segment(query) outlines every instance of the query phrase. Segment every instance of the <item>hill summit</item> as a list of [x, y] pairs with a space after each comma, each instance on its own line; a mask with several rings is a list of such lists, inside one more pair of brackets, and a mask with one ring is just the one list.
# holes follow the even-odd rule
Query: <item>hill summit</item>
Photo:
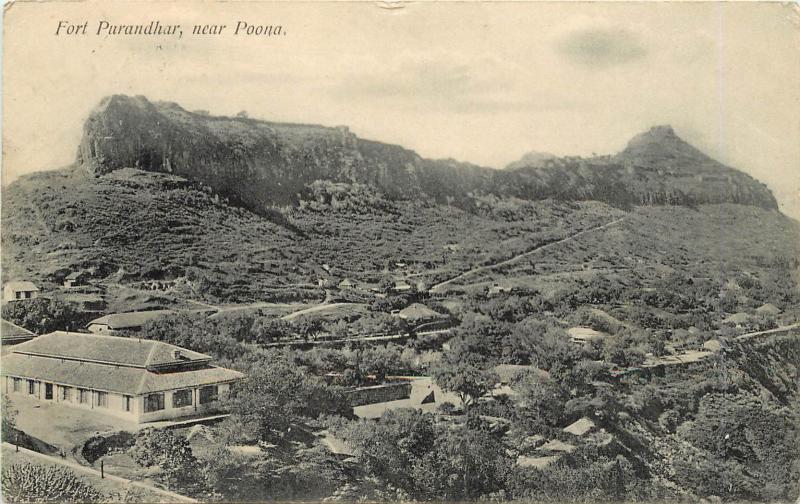
[[670, 159], [697, 162], [708, 162], [713, 160], [699, 150], [683, 140], [678, 136], [670, 125], [653, 126], [650, 130], [637, 135], [630, 140], [625, 148], [619, 155], [624, 158], [650, 162], [657, 162]]
[[615, 204], [693, 204], [731, 202], [776, 209], [777, 202], [766, 187], [745, 174], [718, 163], [678, 137], [670, 126], [658, 126], [633, 138], [618, 155], [587, 158], [529, 154], [502, 171], [451, 160], [429, 160], [403, 147], [359, 138], [343, 126], [334, 127], [270, 122], [243, 117], [217, 117], [201, 112], [190, 112], [172, 102], [151, 102], [142, 96], [113, 95], [102, 100], [86, 121], [76, 163], [98, 176], [125, 167], [171, 173], [205, 184], [234, 203], [263, 214], [276, 205], [292, 204], [308, 196], [310, 185], [319, 180], [372, 186], [389, 199], [433, 198], [437, 201], [460, 202], [480, 193], [531, 199], [599, 200]]

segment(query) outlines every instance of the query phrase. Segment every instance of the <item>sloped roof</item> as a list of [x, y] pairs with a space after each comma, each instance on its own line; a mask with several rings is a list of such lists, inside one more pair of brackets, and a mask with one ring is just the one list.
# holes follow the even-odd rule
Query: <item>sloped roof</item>
[[176, 313], [171, 310], [151, 310], [149, 311], [132, 312], [124, 313], [110, 314], [93, 320], [87, 324], [87, 327], [91, 325], [107, 325], [110, 329], [119, 330], [117, 329], [135, 328], [143, 326], [147, 322], [168, 315]]
[[36, 334], [26, 329], [0, 318], [0, 335], [2, 339], [2, 343], [7, 343], [27, 341], [36, 337]]
[[538, 448], [537, 447], [537, 451], [559, 451], [568, 453], [573, 451], [577, 448], [571, 444], [565, 443], [559, 440], [552, 440]]
[[744, 323], [750, 320], [750, 315], [744, 312], [738, 312], [731, 315], [724, 319], [723, 322], [729, 322], [739, 324]]
[[539, 469], [546, 467], [560, 459], [561, 455], [538, 457], [532, 457], [523, 455], [519, 455], [517, 459], [516, 464], [521, 467], [533, 467]]
[[593, 329], [589, 327], [583, 327], [580, 326], [576, 327], [568, 328], [567, 332], [571, 338], [578, 340], [587, 341], [603, 338], [607, 336], [607, 334]]
[[771, 303], [766, 303], [756, 309], [756, 312], [776, 315], [781, 313], [781, 311], [778, 307]]
[[563, 431], [577, 436], [582, 436], [594, 428], [595, 424], [592, 420], [587, 417], [583, 417], [563, 429]]
[[86, 275], [86, 272], [80, 271], [75, 271], [77, 272], [72, 272], [65, 277], [65, 280], [73, 280], [78, 279]]
[[163, 373], [156, 373], [143, 368], [119, 366], [72, 360], [62, 360], [50, 357], [44, 357], [15, 353], [2, 357], [2, 374], [61, 383], [76, 387], [134, 395], [193, 387], [201, 385], [234, 381], [245, 377], [242, 373], [224, 368], [209, 366], [191, 370]]
[[29, 281], [10, 281], [5, 284], [4, 288], [8, 288], [17, 291], [29, 292], [30, 291], [39, 291], [39, 288], [33, 283]]
[[414, 320], [436, 318], [442, 318], [445, 316], [435, 311], [422, 304], [418, 303], [414, 303], [399, 311], [399, 317], [410, 320]]
[[[159, 341], [103, 335], [57, 331], [40, 337], [14, 347], [13, 353], [50, 357], [80, 361], [105, 363], [122, 366], [149, 368], [194, 361], [211, 361], [210, 356]], [[179, 359], [174, 357], [174, 350], [180, 351]]]

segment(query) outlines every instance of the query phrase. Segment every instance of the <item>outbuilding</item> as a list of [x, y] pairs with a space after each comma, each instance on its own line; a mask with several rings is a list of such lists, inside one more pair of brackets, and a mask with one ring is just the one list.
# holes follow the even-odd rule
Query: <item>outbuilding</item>
[[91, 333], [100, 333], [111, 334], [121, 331], [137, 331], [141, 329], [144, 324], [150, 321], [158, 319], [176, 313], [171, 310], [150, 310], [148, 311], [132, 312], [111, 314], [100, 317], [89, 322], [86, 327]]
[[11, 302], [20, 300], [33, 299], [38, 297], [40, 290], [35, 284], [29, 281], [12, 281], [5, 284], [3, 291], [3, 302]]

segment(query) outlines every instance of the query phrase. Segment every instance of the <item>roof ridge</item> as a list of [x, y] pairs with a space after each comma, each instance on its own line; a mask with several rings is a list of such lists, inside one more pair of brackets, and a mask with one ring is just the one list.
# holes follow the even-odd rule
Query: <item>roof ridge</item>
[[111, 334], [94, 333], [90, 332], [87, 333], [74, 331], [65, 331], [57, 330], [41, 336], [52, 336], [58, 334], [62, 334], [74, 336], [89, 337], [100, 339], [126, 340], [130, 341], [135, 339], [140, 341], [149, 342], [157, 342], [159, 341], [145, 338], [136, 338], [124, 336], [120, 336]]
[[[144, 363], [145, 367], [149, 367], [150, 366], [153, 355], [158, 344], [163, 344], [162, 342], [154, 341], [152, 342], [155, 344], [152, 344], [149, 352], [146, 358]], [[139, 342], [141, 342], [141, 339], [139, 339]], [[147, 341], [151, 341], [149, 340], [144, 340]]]

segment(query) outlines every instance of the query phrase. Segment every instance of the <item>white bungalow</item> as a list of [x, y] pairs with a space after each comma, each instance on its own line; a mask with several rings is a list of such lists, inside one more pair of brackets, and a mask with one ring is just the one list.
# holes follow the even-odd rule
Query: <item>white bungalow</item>
[[2, 358], [3, 391], [12, 396], [16, 394], [28, 396], [41, 401], [108, 414], [139, 423], [204, 415], [220, 410], [219, 399], [228, 394], [233, 384], [245, 377], [242, 373], [212, 365], [210, 356], [205, 355], [162, 342], [104, 335], [66, 332], [57, 331], [14, 346], [12, 352]]

